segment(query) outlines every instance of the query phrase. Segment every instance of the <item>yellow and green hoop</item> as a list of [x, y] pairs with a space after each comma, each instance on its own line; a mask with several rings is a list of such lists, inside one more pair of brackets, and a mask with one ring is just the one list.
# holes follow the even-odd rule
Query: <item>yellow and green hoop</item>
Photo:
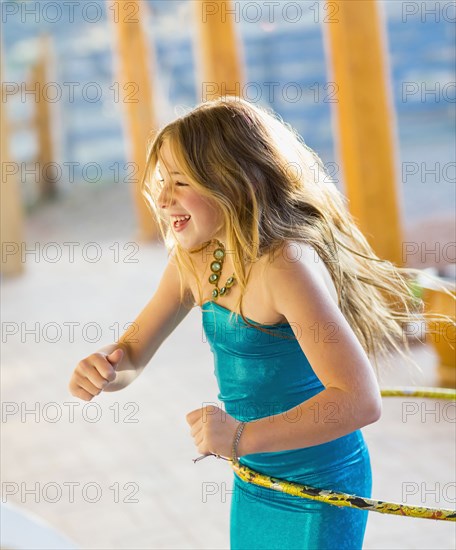
[[[336, 491], [317, 488], [265, 475], [229, 458], [234, 471], [243, 481], [299, 497], [323, 502], [340, 507], [345, 506], [374, 512], [419, 518], [449, 521], [456, 521], [456, 510], [422, 507], [367, 498]], [[381, 389], [381, 396], [386, 397], [417, 397], [452, 400], [456, 400], [456, 390], [444, 388], [412, 387], [389, 387]]]

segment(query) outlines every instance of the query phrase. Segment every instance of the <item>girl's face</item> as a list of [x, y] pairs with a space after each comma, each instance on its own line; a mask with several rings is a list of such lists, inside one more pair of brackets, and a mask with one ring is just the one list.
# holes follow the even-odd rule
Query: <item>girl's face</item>
[[[223, 241], [224, 237], [222, 229], [223, 219], [220, 211], [214, 202], [198, 193], [191, 185], [188, 178], [182, 172], [174, 160], [168, 140], [165, 140], [160, 150], [160, 158], [163, 162], [159, 161], [157, 165], [158, 177], [163, 180], [160, 183], [162, 187], [156, 200], [157, 207], [161, 210], [162, 215], [169, 220], [175, 238], [184, 249], [191, 249], [197, 247], [207, 241], [217, 238]], [[177, 217], [190, 216], [189, 221], [177, 221]]]

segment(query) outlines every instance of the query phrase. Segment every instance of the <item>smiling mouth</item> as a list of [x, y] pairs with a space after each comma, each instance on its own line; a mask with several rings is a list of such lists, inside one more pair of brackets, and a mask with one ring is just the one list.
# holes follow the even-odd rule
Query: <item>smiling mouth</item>
[[183, 228], [188, 222], [191, 218], [191, 216], [189, 216], [185, 219], [175, 220], [173, 223], [173, 227], [177, 230], [179, 230]]

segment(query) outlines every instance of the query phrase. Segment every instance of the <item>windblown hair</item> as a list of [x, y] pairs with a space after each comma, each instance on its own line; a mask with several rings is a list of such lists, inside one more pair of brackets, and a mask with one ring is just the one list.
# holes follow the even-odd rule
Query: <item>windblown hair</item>
[[[156, 174], [157, 162], [161, 165], [160, 149], [165, 140], [169, 140], [173, 156], [195, 190], [218, 206], [222, 213], [226, 235], [226, 249], [232, 253], [237, 283], [241, 288], [238, 310], [245, 324], [265, 332], [269, 331], [249, 322], [242, 312], [242, 298], [248, 282], [245, 265], [256, 261], [265, 254], [274, 255], [285, 242], [300, 242], [311, 246], [326, 265], [337, 290], [340, 309], [368, 355], [374, 358], [378, 375], [377, 357], [387, 360], [396, 351], [420, 369], [410, 356], [407, 339], [404, 335], [404, 327], [418, 318], [455, 323], [451, 318], [438, 314], [424, 313], [424, 304], [412, 290], [413, 282], [422, 271], [411, 268], [401, 268], [377, 256], [357, 226], [348, 209], [346, 199], [332, 181], [319, 157], [292, 127], [271, 110], [257, 106], [235, 96], [226, 96], [200, 104], [167, 125], [149, 140], [146, 168], [140, 186], [155, 216], [168, 252], [173, 252], [181, 278], [181, 300], [184, 301], [183, 273], [192, 273], [196, 279], [202, 303], [201, 285], [192, 260], [193, 251], [183, 249], [175, 239], [168, 220], [164, 219], [154, 199], [162, 181]], [[453, 296], [435, 277], [429, 276], [440, 289]]]

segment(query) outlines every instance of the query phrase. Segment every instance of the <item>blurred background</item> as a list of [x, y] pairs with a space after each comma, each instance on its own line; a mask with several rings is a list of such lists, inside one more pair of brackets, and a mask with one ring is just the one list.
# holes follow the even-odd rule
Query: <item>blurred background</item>
[[[228, 92], [275, 110], [320, 156], [330, 177], [349, 199], [350, 208], [379, 256], [399, 264], [431, 271], [454, 285], [456, 253], [456, 164], [455, 3], [364, 0], [324, 2], [118, 1], [2, 2], [2, 504], [2, 548], [229, 548], [230, 466], [209, 460], [193, 465], [195, 451], [184, 415], [206, 402], [220, 403], [212, 365], [213, 359], [201, 328], [201, 312], [194, 309], [162, 346], [140, 378], [122, 392], [100, 395], [88, 405], [71, 397], [66, 385], [78, 361], [119, 337], [153, 295], [168, 257], [138, 189], [146, 154], [146, 140], [161, 127], [205, 100]], [[370, 447], [374, 474], [374, 498], [443, 508], [455, 508], [454, 404], [434, 400], [410, 401], [386, 399], [382, 420], [363, 430]], [[455, 545], [454, 528], [442, 522], [370, 514], [364, 548], [449, 548]], [[440, 348], [428, 336], [422, 319], [405, 331], [422, 372], [409, 370], [398, 357], [396, 369], [385, 370], [383, 383], [454, 387], [454, 348]], [[429, 307], [454, 316], [454, 305], [443, 305], [421, 279], [419, 289]]]

